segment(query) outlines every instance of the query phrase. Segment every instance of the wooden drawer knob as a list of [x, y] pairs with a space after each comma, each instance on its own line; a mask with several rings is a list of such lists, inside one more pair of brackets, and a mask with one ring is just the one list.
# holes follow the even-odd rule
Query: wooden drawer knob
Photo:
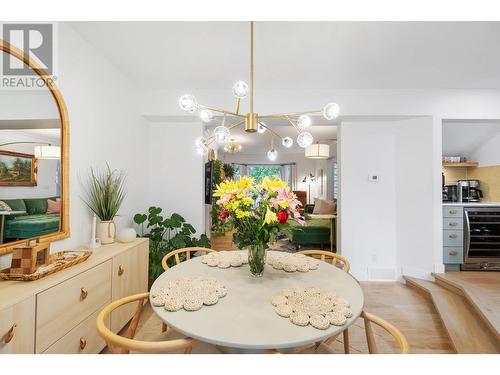
[[80, 345], [79, 343], [80, 349], [80, 350], [84, 350], [87, 344], [86, 338], [85, 337], [81, 337], [80, 340]]
[[451, 234], [450, 233], [449, 238], [453, 239], [458, 237], [457, 234]]
[[81, 289], [80, 300], [81, 301], [82, 301], [86, 299], [88, 295], [88, 291], [86, 289], [82, 287]]
[[450, 221], [449, 226], [456, 226], [459, 224], [456, 222], [451, 222]]
[[13, 339], [14, 335], [14, 331], [17, 326], [15, 323], [4, 335], [2, 338], [3, 342], [6, 344], [7, 344]]
[[118, 276], [120, 276], [124, 273], [124, 269], [121, 264], [118, 269]]
[[449, 254], [450, 256], [454, 256], [458, 255], [458, 251], [450, 251]]

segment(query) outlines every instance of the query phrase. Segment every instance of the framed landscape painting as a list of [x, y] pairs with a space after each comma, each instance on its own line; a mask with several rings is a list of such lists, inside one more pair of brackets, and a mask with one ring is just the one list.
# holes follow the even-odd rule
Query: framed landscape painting
[[36, 186], [37, 160], [33, 155], [0, 150], [0, 186]]

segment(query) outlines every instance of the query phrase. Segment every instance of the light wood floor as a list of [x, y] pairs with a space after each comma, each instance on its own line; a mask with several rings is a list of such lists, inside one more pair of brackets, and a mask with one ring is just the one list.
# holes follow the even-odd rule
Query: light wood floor
[[[402, 283], [361, 283], [365, 296], [365, 310], [379, 316], [398, 327], [406, 337], [410, 345], [412, 353], [426, 353], [433, 354], [454, 352], [431, 301], [423, 295], [407, 287]], [[152, 311], [149, 304], [144, 313], [135, 339], [156, 341], [181, 337], [177, 332], [161, 333], [161, 322]], [[368, 353], [363, 323], [360, 318], [349, 330], [351, 353]], [[378, 349], [382, 353], [397, 353], [396, 347], [390, 336], [376, 327]], [[216, 347], [208, 344], [201, 344], [193, 347], [193, 353], [220, 353]], [[341, 338], [330, 346], [335, 352], [343, 353], [343, 346]], [[313, 353], [312, 349], [305, 353]], [[321, 347], [317, 352], [322, 353]]]
[[447, 272], [449, 273], [433, 274], [437, 282], [441, 285], [450, 285], [460, 290], [461, 292], [487, 323], [500, 341], [500, 272]]

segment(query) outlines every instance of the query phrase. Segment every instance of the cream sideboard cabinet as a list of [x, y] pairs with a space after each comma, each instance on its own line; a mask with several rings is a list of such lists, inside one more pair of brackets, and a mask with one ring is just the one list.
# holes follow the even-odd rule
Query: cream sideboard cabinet
[[[95, 320], [100, 310], [112, 301], [130, 295], [147, 291], [148, 287], [148, 272], [149, 244], [147, 239], [138, 239], [131, 243], [106, 245], [98, 249], [84, 262], [57, 273], [33, 282], [0, 281], [0, 354], [13, 353], [99, 353], [106, 345], [97, 333]], [[113, 312], [108, 323], [112, 330], [116, 332], [122, 329], [133, 316], [135, 307], [128, 306]]]

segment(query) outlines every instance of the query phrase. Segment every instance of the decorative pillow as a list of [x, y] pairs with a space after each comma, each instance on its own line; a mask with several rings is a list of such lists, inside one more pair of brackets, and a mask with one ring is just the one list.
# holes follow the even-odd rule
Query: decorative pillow
[[11, 209], [11, 211], [27, 211], [27, 209], [25, 203], [23, 199], [11, 199], [7, 200], [2, 201], [7, 204]]
[[319, 214], [321, 207], [322, 201], [323, 200], [319, 198], [315, 198], [314, 202], [314, 206], [312, 214]]
[[313, 214], [326, 214], [331, 215], [336, 214], [336, 205], [337, 207], [336, 201], [326, 200], [324, 200], [316, 198], [315, 201], [315, 206], [313, 212]]
[[28, 215], [35, 215], [44, 214], [47, 212], [48, 206], [47, 202], [47, 198], [33, 198], [31, 199], [24, 199], [25, 204], [27, 209]]
[[11, 207], [6, 203], [4, 201], [0, 201], [0, 211], [8, 211], [8, 212], [12, 211]]
[[61, 209], [61, 201], [54, 201], [50, 199], [48, 199], [47, 202], [48, 205], [47, 214], [60, 213]]

